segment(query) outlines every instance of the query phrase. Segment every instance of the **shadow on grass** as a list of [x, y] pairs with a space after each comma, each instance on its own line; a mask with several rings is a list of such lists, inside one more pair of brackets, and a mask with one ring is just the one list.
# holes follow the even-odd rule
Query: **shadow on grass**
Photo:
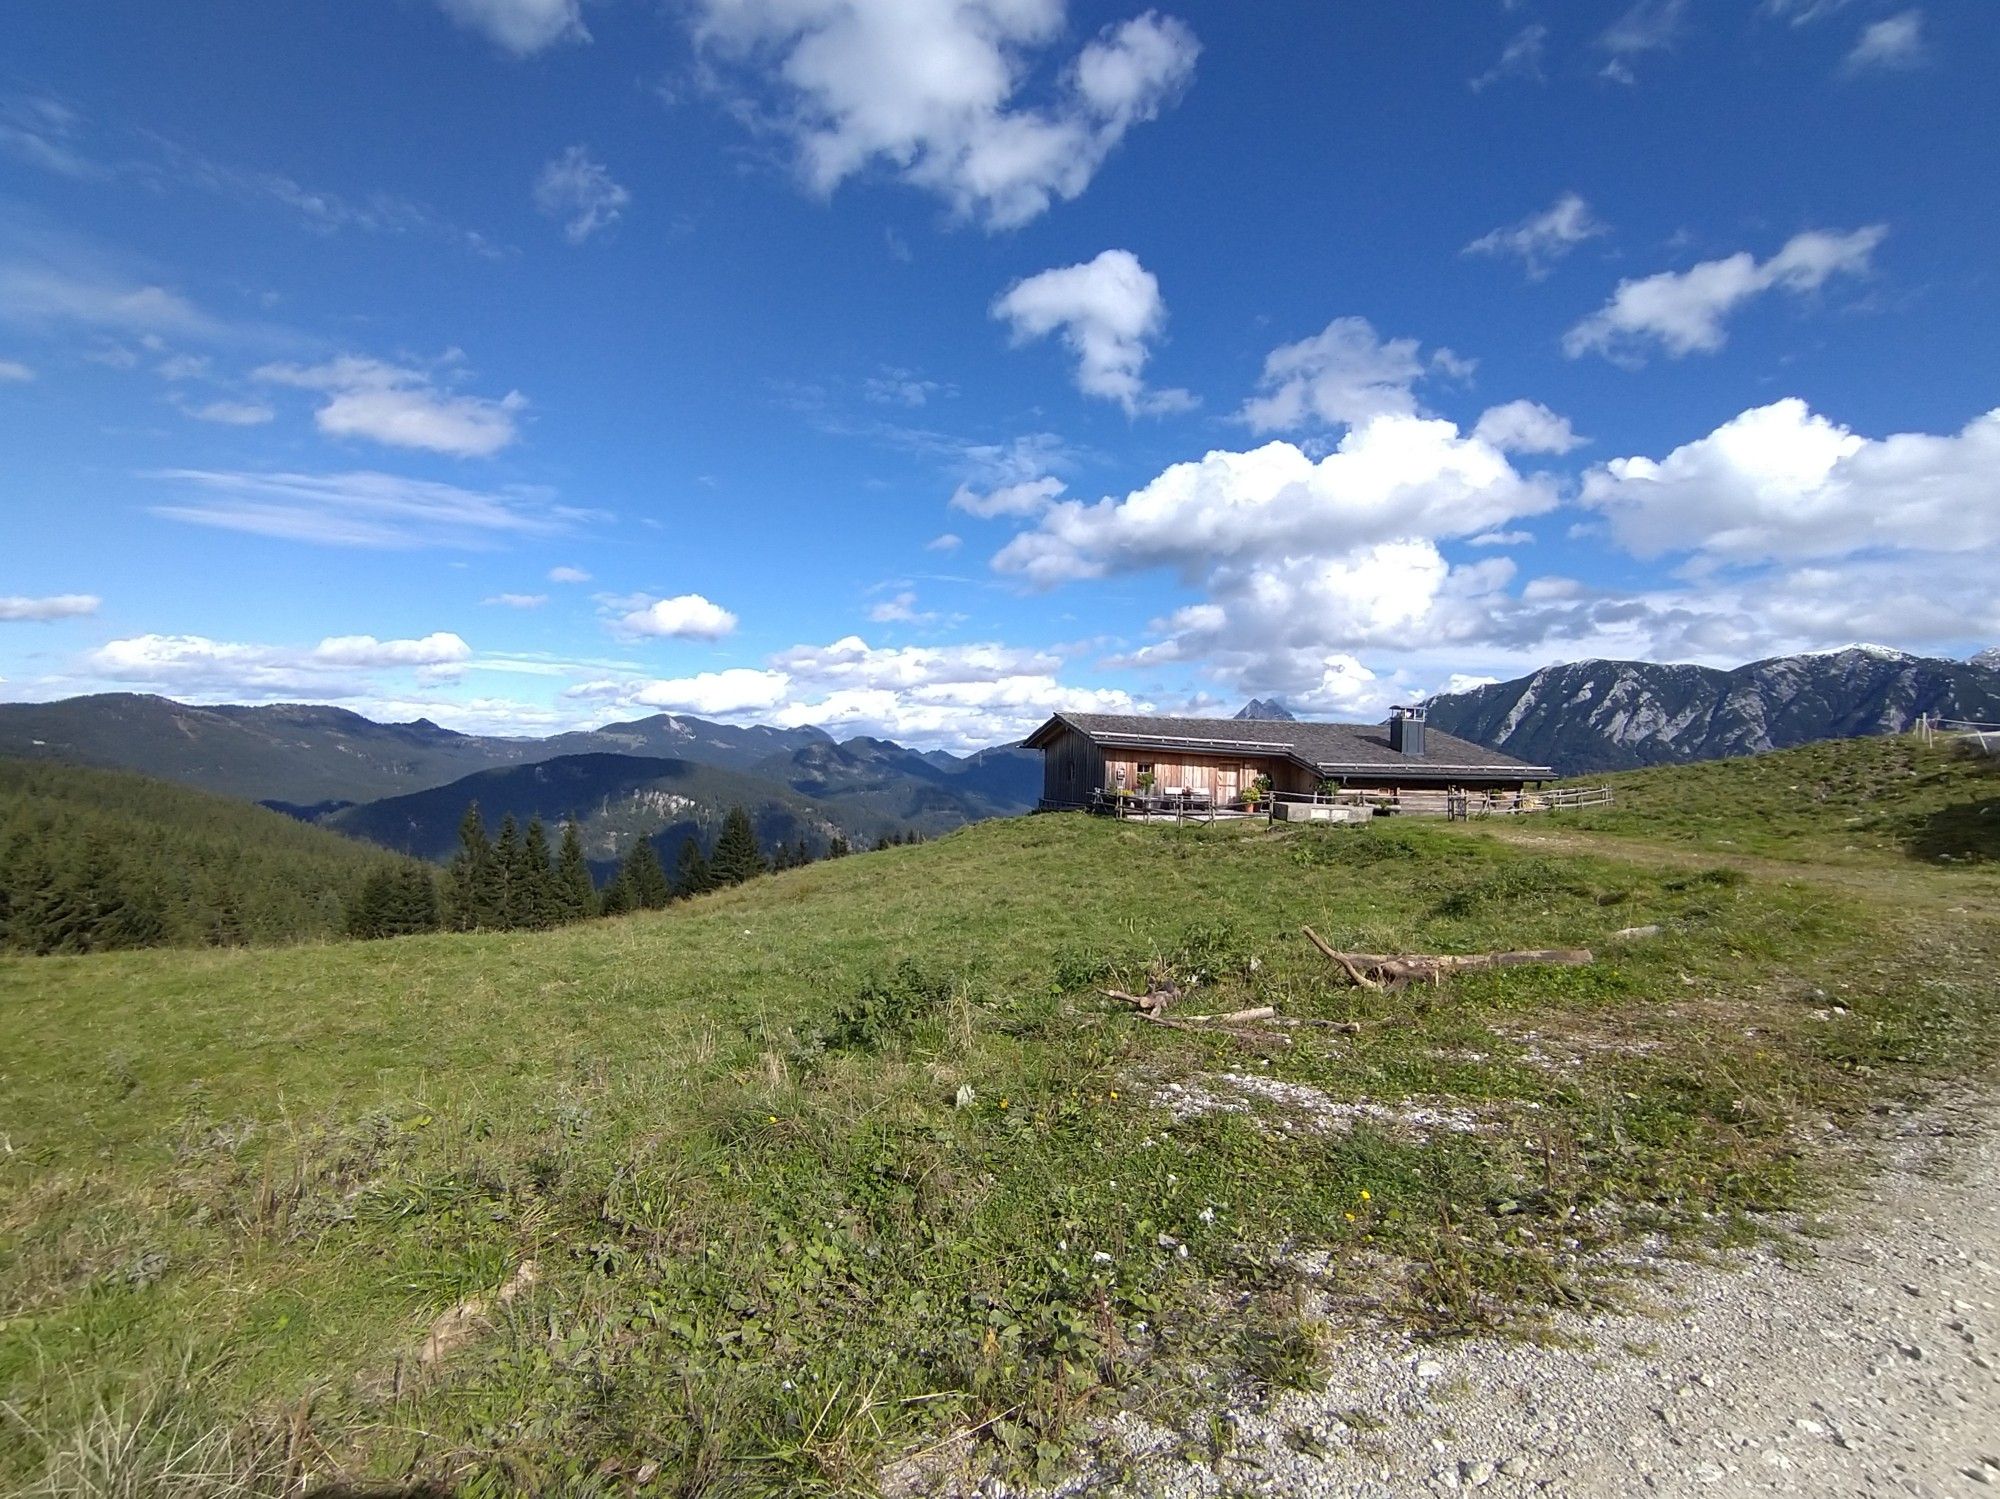
[[2000, 861], [2000, 797], [1991, 797], [1951, 806], [1912, 820], [1912, 829], [1904, 844], [1911, 857], [1925, 861], [1986, 862]]

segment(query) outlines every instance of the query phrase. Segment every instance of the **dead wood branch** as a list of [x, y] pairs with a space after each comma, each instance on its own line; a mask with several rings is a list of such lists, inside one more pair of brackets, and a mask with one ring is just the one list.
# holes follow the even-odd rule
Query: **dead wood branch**
[[1547, 949], [1504, 951], [1469, 954], [1376, 954], [1346, 953], [1335, 950], [1307, 926], [1304, 933], [1355, 985], [1373, 990], [1398, 989], [1414, 981], [1436, 984], [1448, 974], [1524, 965], [1581, 966], [1595, 961], [1589, 949]]

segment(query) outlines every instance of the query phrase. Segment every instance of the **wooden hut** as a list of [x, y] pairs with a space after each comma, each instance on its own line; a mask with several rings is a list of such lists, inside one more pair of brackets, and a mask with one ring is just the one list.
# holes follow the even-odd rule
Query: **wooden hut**
[[1238, 806], [1263, 777], [1281, 798], [1352, 793], [1357, 799], [1410, 804], [1412, 811], [1463, 793], [1501, 798], [1555, 777], [1551, 767], [1529, 764], [1427, 727], [1422, 707], [1398, 708], [1387, 723], [1366, 725], [1284, 720], [1212, 719], [1057, 713], [1023, 742], [1044, 753], [1044, 809], [1089, 808], [1119, 797], [1177, 799], [1216, 809]]

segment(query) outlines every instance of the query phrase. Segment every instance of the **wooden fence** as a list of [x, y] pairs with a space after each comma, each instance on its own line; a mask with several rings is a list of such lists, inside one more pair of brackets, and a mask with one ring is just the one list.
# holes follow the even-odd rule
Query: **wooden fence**
[[1362, 808], [1381, 816], [1414, 815], [1460, 820], [1608, 806], [1614, 803], [1612, 788], [1603, 785], [1508, 792], [1478, 792], [1450, 789], [1355, 790], [1305, 794], [1281, 793], [1265, 797], [1256, 805], [1217, 805], [1203, 796], [1099, 792], [1089, 810], [1122, 819], [1183, 825], [1278, 817], [1278, 805]]
[[2000, 754], [2000, 724], [1945, 719], [1921, 713], [1913, 731], [1926, 745], [1933, 744], [1940, 738], [1968, 744], [1985, 753]]

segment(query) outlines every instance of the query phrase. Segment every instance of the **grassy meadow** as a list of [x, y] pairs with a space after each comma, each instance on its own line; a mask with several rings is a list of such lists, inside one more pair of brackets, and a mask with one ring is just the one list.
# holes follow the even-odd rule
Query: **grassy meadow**
[[[1619, 777], [1620, 809], [1561, 821], [1177, 830], [1054, 815], [980, 824], [930, 843], [809, 866], [663, 911], [539, 933], [0, 961], [0, 1491], [90, 1494], [369, 1492], [751, 1494], [875, 1493], [888, 1463], [946, 1485], [969, 1473], [1056, 1476], [1093, 1418], [1125, 1406], [1220, 1441], [1200, 1415], [1223, 1391], [1311, 1385], [1336, 1328], [1305, 1313], [1307, 1286], [1332, 1286], [1357, 1318], [1444, 1337], [1616, 1299], [1633, 1245], [1723, 1246], [1838, 1207], [1868, 1113], [1990, 1069], [2000, 1005], [2000, 879], [1990, 825], [2000, 766], [1884, 740]], [[1303, 922], [1347, 950], [1592, 946], [1590, 967], [1503, 969], [1393, 994], [1352, 990], [1299, 933]], [[1149, 1026], [1101, 993], [1166, 974], [1196, 985], [1184, 1012], [1268, 1004], [1299, 1021], [1286, 1048]]]

